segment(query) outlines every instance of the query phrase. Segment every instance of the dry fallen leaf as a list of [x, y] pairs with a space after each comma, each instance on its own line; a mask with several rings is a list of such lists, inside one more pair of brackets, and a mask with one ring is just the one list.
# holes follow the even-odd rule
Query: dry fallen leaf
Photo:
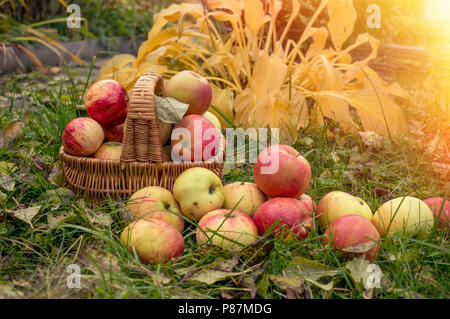
[[8, 174], [1, 171], [0, 172], [0, 187], [1, 187], [7, 191], [13, 191], [15, 186], [15, 178], [14, 178]]
[[321, 284], [318, 280], [323, 277], [328, 276], [332, 277], [341, 272], [341, 270], [330, 267], [322, 264], [316, 261], [308, 259], [301, 257], [294, 257], [284, 270], [284, 275], [291, 278], [295, 278], [299, 277], [302, 278], [306, 281], [315, 285], [318, 287], [327, 291], [331, 290], [333, 286], [333, 282], [332, 280], [327, 284]]
[[3, 203], [7, 201], [7, 195], [0, 191], [0, 203]]
[[47, 221], [50, 228], [52, 228], [58, 225], [62, 224], [69, 219], [76, 216], [73, 212], [57, 211], [59, 212], [55, 212], [47, 214]]
[[357, 254], [360, 254], [365, 253], [372, 249], [376, 244], [376, 242], [372, 241], [369, 242], [360, 244], [352, 246], [349, 246], [342, 249], [345, 252]]
[[[346, 263], [345, 267], [350, 271], [350, 275], [357, 284], [362, 284], [364, 290], [372, 289], [374, 284], [374, 280], [379, 280], [380, 284], [383, 276], [383, 273], [380, 271], [377, 275], [376, 270], [378, 266], [372, 264], [367, 259], [356, 257], [350, 261]], [[381, 277], [377, 278], [374, 276], [378, 275]]]
[[108, 252], [103, 251], [93, 247], [87, 247], [82, 253], [78, 259], [79, 263], [94, 273], [99, 274], [100, 272], [105, 273], [115, 272], [119, 272], [120, 270], [119, 262], [115, 256]]
[[3, 139], [3, 143], [5, 147], [7, 147], [11, 145], [22, 137], [24, 136], [24, 132], [23, 128], [25, 124], [19, 121], [15, 121], [10, 123], [6, 126], [2, 135]]
[[304, 280], [300, 277], [270, 275], [269, 277], [272, 282], [282, 291], [286, 292], [286, 299], [310, 299], [309, 289], [306, 285]]
[[32, 227], [33, 227], [31, 220], [37, 215], [40, 210], [42, 206], [33, 206], [35, 207], [30, 207], [25, 209], [21, 209], [13, 211], [11, 213], [14, 217], [27, 223]]
[[24, 296], [22, 292], [13, 288], [10, 284], [0, 284], [0, 299], [19, 299], [24, 298]]

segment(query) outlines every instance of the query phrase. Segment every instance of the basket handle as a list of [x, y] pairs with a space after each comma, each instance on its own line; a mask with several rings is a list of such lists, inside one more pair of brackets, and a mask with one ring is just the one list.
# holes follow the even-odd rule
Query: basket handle
[[160, 131], [155, 109], [155, 104], [154, 95], [163, 92], [163, 80], [160, 74], [152, 73], [146, 73], [140, 76], [131, 92], [131, 98], [129, 103], [127, 116], [124, 127], [124, 131], [123, 144], [121, 158], [122, 162], [146, 162], [163, 163], [163, 154]]

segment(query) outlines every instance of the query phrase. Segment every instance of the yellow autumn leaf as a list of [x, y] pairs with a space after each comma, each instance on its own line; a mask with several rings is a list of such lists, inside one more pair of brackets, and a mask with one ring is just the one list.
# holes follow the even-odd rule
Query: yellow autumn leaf
[[[212, 89], [212, 98], [211, 105], [212, 105], [219, 109], [222, 114], [232, 123], [234, 122], [233, 111], [234, 98], [232, 89], [220, 89], [213, 86]], [[222, 128], [230, 127], [226, 120], [217, 111], [212, 108], [209, 108], [209, 111], [213, 113], [219, 120], [221, 124]]]
[[258, 97], [273, 96], [277, 95], [281, 90], [281, 88], [286, 78], [287, 70], [287, 66], [280, 57], [274, 56], [270, 56], [264, 55], [258, 59], [253, 68], [253, 72], [252, 76], [251, 87], [255, 93]]
[[183, 3], [179, 4], [172, 4], [167, 8], [160, 11], [159, 13], [155, 14], [155, 20], [161, 19], [161, 18], [166, 20], [169, 22], [175, 22], [179, 21], [180, 17], [185, 16], [183, 15], [189, 14], [197, 18], [203, 14], [203, 8], [201, 4], [187, 3]]
[[308, 31], [308, 37], [311, 37], [313, 41], [308, 50], [305, 56], [307, 59], [311, 59], [313, 57], [317, 56], [324, 48], [328, 39], [329, 34], [327, 29], [324, 27], [320, 27], [322, 28], [310, 28]]
[[[340, 123], [346, 131], [353, 130], [356, 128], [349, 111], [349, 105], [345, 100], [330, 96], [321, 96], [318, 101], [318, 106], [320, 109], [322, 115], [332, 119]], [[322, 68], [319, 74], [317, 86], [319, 90], [330, 91], [342, 91], [344, 87], [344, 82], [341, 73], [336, 69], [333, 66], [324, 56], [320, 55], [320, 59]]]
[[357, 17], [357, 13], [353, 5], [353, 0], [328, 0], [328, 7], [327, 5], [329, 19], [328, 24], [328, 29], [330, 33], [330, 36], [335, 48], [339, 51], [342, 47], [345, 42], [353, 31], [354, 27]]
[[133, 64], [136, 59], [137, 58], [132, 55], [128, 54], [118, 54], [113, 57], [104, 63], [101, 67], [99, 71], [98, 77], [100, 78], [104, 76], [103, 75], [107, 74], [116, 73], [126, 66], [131, 66], [129, 65]]
[[256, 35], [264, 24], [264, 19], [265, 15], [263, 5], [260, 0], [246, 0], [244, 6], [244, 15], [245, 23], [252, 33]]
[[357, 112], [360, 118], [365, 131], [373, 131], [381, 135], [395, 137], [399, 137], [404, 136], [407, 125], [405, 121], [403, 111], [391, 98], [384, 94], [371, 89], [364, 89], [366, 90], [343, 91], [322, 91], [317, 93], [324, 96], [336, 97], [345, 101], [357, 109]]
[[242, 2], [237, 0], [209, 0], [207, 1], [209, 9], [227, 9], [231, 11], [235, 15], [240, 16], [242, 12]]

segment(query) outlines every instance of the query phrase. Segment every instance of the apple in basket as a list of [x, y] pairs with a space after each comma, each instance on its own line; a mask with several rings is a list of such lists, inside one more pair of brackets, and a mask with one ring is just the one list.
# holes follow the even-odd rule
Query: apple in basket
[[267, 195], [271, 197], [297, 197], [306, 192], [309, 186], [311, 178], [311, 168], [309, 162], [292, 147], [285, 145], [271, 145], [260, 153], [254, 166], [254, 180], [258, 187]]
[[212, 89], [210, 83], [201, 75], [192, 71], [186, 70], [178, 73], [168, 80], [164, 88], [164, 95], [176, 98], [178, 100], [189, 105], [186, 115], [194, 114], [201, 115], [206, 112], [209, 107], [212, 100]]
[[177, 229], [168, 223], [155, 219], [139, 219], [128, 225], [122, 232], [120, 236], [120, 242], [131, 252], [133, 251], [133, 247], [143, 262], [149, 262], [154, 264], [158, 263], [162, 263], [179, 256], [183, 253], [185, 245], [183, 237]]
[[69, 122], [65, 128], [62, 135], [62, 143], [65, 151], [71, 155], [82, 156], [89, 156], [96, 152], [102, 144], [104, 137], [104, 133], [102, 127], [93, 119], [85, 117], [79, 117], [81, 118], [76, 118]]
[[126, 90], [120, 82], [113, 80], [102, 80], [93, 84], [87, 91], [84, 99], [87, 113], [95, 120], [102, 125], [111, 126], [119, 125], [125, 121], [127, 114], [127, 108], [128, 96]]
[[221, 145], [223, 146], [224, 138], [220, 131], [209, 121], [202, 116], [193, 114], [186, 116], [179, 122], [175, 126], [172, 132], [171, 140], [172, 146], [172, 160], [180, 162], [181, 161], [189, 162], [194, 161], [206, 161], [213, 158], [217, 155], [221, 153], [223, 149]]
[[204, 117], [212, 123], [216, 128], [220, 129], [222, 128], [219, 120], [214, 114], [208, 111], [204, 113], [203, 116]]
[[97, 159], [112, 160], [119, 160], [121, 156], [122, 150], [122, 143], [118, 142], [107, 142], [103, 144], [102, 144], [98, 150], [94, 153], [92, 157]]
[[236, 210], [226, 209], [218, 209], [208, 213], [201, 218], [199, 222], [199, 226], [196, 231], [196, 238], [198, 245], [207, 242], [225, 249], [232, 249], [241, 248], [250, 244], [258, 238], [258, 230], [251, 217], [243, 213]]
[[141, 189], [132, 194], [127, 203], [126, 207], [134, 219], [157, 219], [168, 223], [176, 228], [181, 233], [184, 231], [184, 219], [178, 215], [182, 215], [180, 208], [172, 193], [168, 190], [158, 186], [150, 186]]
[[124, 123], [121, 124], [112, 126], [106, 126], [102, 125], [102, 127], [104, 131], [106, 141], [111, 142], [121, 142], [123, 141], [124, 127]]

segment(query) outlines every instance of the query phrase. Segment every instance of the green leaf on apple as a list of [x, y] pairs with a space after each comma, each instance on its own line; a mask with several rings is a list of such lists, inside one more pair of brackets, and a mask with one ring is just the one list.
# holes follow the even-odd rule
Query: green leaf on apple
[[188, 109], [189, 105], [181, 102], [173, 97], [161, 97], [154, 95], [155, 103], [155, 109], [157, 118], [166, 123], [177, 123], [181, 120]]

